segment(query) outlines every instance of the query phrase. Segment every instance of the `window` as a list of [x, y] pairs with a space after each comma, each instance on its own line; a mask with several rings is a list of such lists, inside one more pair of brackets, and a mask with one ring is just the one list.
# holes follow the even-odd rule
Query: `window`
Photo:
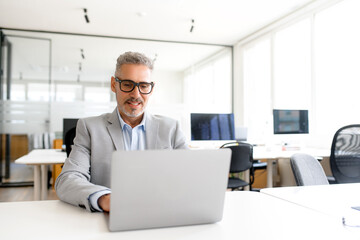
[[273, 97], [274, 101], [273, 108], [288, 109], [309, 109], [311, 106], [311, 29], [310, 20], [306, 19], [276, 33], [274, 37], [274, 93]]
[[25, 91], [26, 93], [25, 88], [26, 86], [23, 84], [11, 84], [11, 92], [10, 97], [11, 95], [11, 100], [18, 101], [24, 101], [26, 100]]
[[77, 85], [63, 84], [57, 84], [56, 87], [56, 101], [69, 102], [77, 101], [82, 100], [82, 86]]
[[337, 4], [328, 9], [317, 14], [315, 20], [315, 71], [316, 93], [315, 101], [316, 105], [317, 123], [317, 134], [326, 140], [329, 145], [334, 134], [337, 129], [347, 124], [358, 123], [360, 118], [359, 103], [360, 75], [360, 31], [358, 30], [360, 2], [355, 0], [348, 0]]
[[244, 52], [244, 70], [243, 74], [244, 78], [244, 117], [245, 115], [244, 123], [248, 130], [248, 140], [255, 142], [259, 142], [263, 141], [267, 134], [269, 122], [271, 115], [271, 48], [270, 39], [266, 38], [248, 47]]
[[49, 101], [50, 99], [50, 97], [49, 84], [33, 83], [29, 83], [28, 86], [28, 100], [33, 101]]
[[309, 109], [309, 132], [311, 137], [305, 139], [308, 146], [330, 147], [333, 136], [336, 130], [345, 125], [359, 122], [360, 116], [358, 94], [360, 87], [360, 70], [359, 66], [360, 58], [360, 33], [358, 29], [360, 1], [354, 0], [344, 0], [318, 12], [313, 11], [313, 16], [302, 19], [283, 29], [277, 28], [271, 31], [271, 36], [264, 40], [258, 38], [243, 46], [244, 113], [246, 126], [248, 130], [250, 141], [267, 141], [266, 136], [274, 137], [271, 132], [272, 126], [269, 122], [269, 110], [273, 108], [282, 109]]
[[213, 57], [190, 68], [189, 70], [185, 71], [185, 101], [189, 108], [190, 112], [197, 113], [232, 113], [232, 87], [231, 58], [231, 51], [226, 50]]
[[85, 87], [84, 101], [87, 102], [110, 102], [110, 95], [111, 97], [110, 88], [108, 87]]
[[213, 96], [215, 103], [219, 106], [227, 106], [228, 110], [226, 110], [232, 112], [232, 79], [231, 70], [232, 72], [231, 66], [232, 64], [230, 55], [226, 55], [216, 60], [213, 65], [213, 71], [214, 83], [213, 88], [215, 99]]

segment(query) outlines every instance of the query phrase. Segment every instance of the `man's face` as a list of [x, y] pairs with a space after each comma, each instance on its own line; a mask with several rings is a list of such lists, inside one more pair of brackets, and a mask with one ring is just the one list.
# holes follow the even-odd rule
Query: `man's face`
[[[141, 120], [144, 112], [147, 105], [148, 100], [151, 94], [144, 94], [140, 93], [137, 86], [130, 92], [124, 92], [120, 90], [120, 83], [115, 81], [114, 77], [112, 77], [111, 82], [111, 87], [112, 91], [116, 93], [117, 102], [118, 108], [122, 118], [126, 122], [132, 122], [137, 120]], [[143, 82], [150, 82], [151, 71], [148, 67], [144, 65], [132, 64], [125, 64], [121, 66], [121, 73], [116, 73], [116, 77], [121, 80], [131, 80], [136, 83]]]

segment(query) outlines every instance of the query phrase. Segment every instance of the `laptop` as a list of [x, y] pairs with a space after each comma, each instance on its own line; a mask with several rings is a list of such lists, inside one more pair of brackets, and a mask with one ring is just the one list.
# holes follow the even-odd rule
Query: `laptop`
[[206, 150], [158, 150], [136, 151], [115, 151], [112, 156], [111, 177], [111, 186], [112, 192], [111, 197], [109, 219], [109, 231], [119, 231], [179, 226], [213, 223], [222, 220], [225, 193], [227, 185], [231, 154], [231, 149]]

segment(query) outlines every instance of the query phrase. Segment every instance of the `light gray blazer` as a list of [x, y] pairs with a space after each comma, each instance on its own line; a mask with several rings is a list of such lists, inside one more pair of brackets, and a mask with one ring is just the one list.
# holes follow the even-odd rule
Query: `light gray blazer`
[[[90, 211], [94, 211], [89, 202], [90, 195], [102, 190], [108, 190], [110, 187], [110, 168], [112, 153], [117, 150], [124, 150], [123, 134], [117, 113], [117, 108], [113, 112], [94, 117], [79, 119], [76, 129], [76, 135], [71, 153], [66, 160], [61, 173], [58, 177], [55, 184], [56, 193], [61, 200], [80, 207], [85, 208]], [[185, 137], [181, 130], [177, 121], [163, 116], [153, 115], [146, 113], [146, 145], [147, 149], [180, 149], [189, 148], [186, 144]]]

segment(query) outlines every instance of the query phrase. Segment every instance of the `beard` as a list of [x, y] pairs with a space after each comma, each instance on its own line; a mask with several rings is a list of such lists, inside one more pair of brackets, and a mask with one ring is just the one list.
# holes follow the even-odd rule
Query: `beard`
[[130, 111], [125, 108], [125, 104], [124, 105], [120, 105], [119, 107], [121, 111], [122, 112], [127, 116], [133, 118], [141, 116], [144, 112], [146, 107], [143, 105], [143, 101], [141, 99], [137, 98], [138, 99], [132, 98], [130, 98], [126, 100], [125, 103], [128, 102], [128, 101], [133, 102], [137, 102], [143, 106], [142, 109], [130, 109]]

